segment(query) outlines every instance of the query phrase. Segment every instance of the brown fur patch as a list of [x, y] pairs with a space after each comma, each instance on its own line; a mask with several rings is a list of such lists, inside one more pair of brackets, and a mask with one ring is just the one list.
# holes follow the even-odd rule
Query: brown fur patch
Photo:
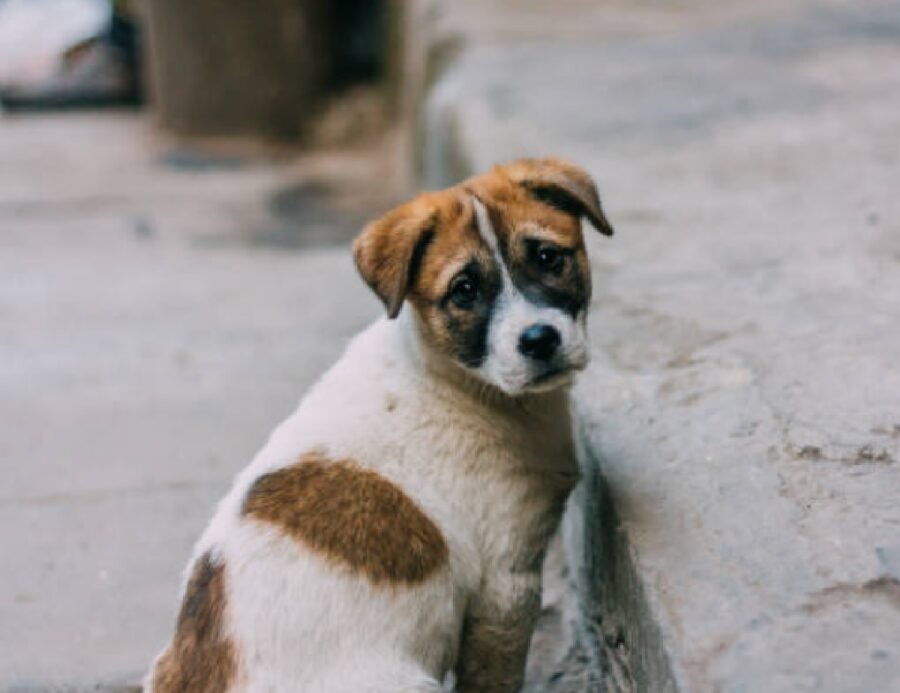
[[214, 563], [208, 552], [196, 561], [186, 588], [173, 640], [154, 666], [152, 690], [156, 693], [222, 693], [228, 689], [236, 674], [236, 660], [233, 645], [223, 633], [223, 622], [226, 603], [224, 565]]
[[360, 274], [385, 305], [391, 318], [398, 314], [403, 300], [417, 282], [420, 271], [419, 265], [426, 247], [432, 243], [439, 228], [443, 233], [459, 219], [464, 209], [459, 191], [449, 191], [423, 193], [411, 201], [392, 210], [379, 219], [367, 225], [354, 242], [354, 256]]
[[[443, 224], [425, 253], [418, 275], [410, 293], [409, 299], [428, 331], [429, 341], [432, 346], [471, 365], [469, 352], [479, 352], [478, 343], [483, 340], [493, 294], [499, 286], [499, 269], [477, 228], [473, 207], [467, 194], [458, 187], [444, 193], [458, 200], [454, 216], [445, 216]], [[458, 308], [446, 298], [452, 279], [466, 267], [477, 269], [479, 289], [489, 304], [481, 306], [486, 310], [467, 310]]]
[[450, 278], [474, 258], [479, 258], [484, 262], [491, 262], [489, 250], [484, 246], [476, 227], [474, 213], [468, 199], [457, 188], [440, 194], [440, 199], [444, 199], [440, 230], [424, 255], [420, 269], [413, 287], [414, 291], [412, 298], [418, 302], [436, 302], [443, 296]]
[[506, 173], [504, 167], [498, 167], [488, 173], [468, 180], [464, 185], [483, 201], [490, 211], [498, 238], [502, 245], [509, 245], [513, 239], [509, 237], [510, 232], [533, 226], [539, 227], [548, 233], [548, 239], [562, 246], [574, 249], [584, 247], [580, 224], [577, 218], [541, 202], [533, 197], [528, 188], [513, 181]]
[[297, 463], [262, 476], [253, 484], [244, 502], [242, 515], [275, 525], [305, 546], [361, 573], [375, 584], [394, 583], [416, 584], [425, 580], [448, 561], [448, 548], [441, 532], [403, 491], [376, 473], [362, 468], [350, 461], [332, 461], [317, 453], [308, 453]]
[[[591, 281], [590, 270], [579, 218], [536, 199], [526, 186], [511, 179], [505, 167], [500, 166], [486, 174], [466, 181], [464, 185], [484, 202], [507, 264], [515, 280], [536, 286], [543, 285], [551, 302], [573, 307], [575, 313], [587, 306], [591, 293]], [[558, 276], [548, 276], [539, 272], [528, 262], [526, 248], [528, 239], [536, 239], [552, 243], [570, 254]]]
[[562, 208], [576, 215], [586, 217], [596, 230], [606, 235], [613, 235], [613, 230], [602, 209], [597, 189], [590, 175], [582, 168], [564, 160], [553, 158], [520, 159], [495, 168], [492, 172], [498, 177], [504, 177], [514, 184], [526, 190], [532, 197]]
[[[587, 307], [591, 292], [591, 280], [579, 216], [586, 216], [602, 233], [613, 233], [602, 211], [593, 181], [583, 169], [558, 159], [525, 159], [498, 166], [486, 173], [442, 191], [424, 193], [368, 225], [355, 241], [354, 250], [359, 272], [385, 304], [389, 317], [396, 317], [404, 300], [408, 298], [427, 332], [427, 340], [432, 346], [469, 367], [477, 367], [486, 354], [486, 338], [492, 303], [498, 289], [500, 272], [478, 230], [470, 195], [475, 194], [487, 207], [501, 248], [515, 282], [531, 301], [557, 306], [576, 316]], [[447, 299], [452, 278], [462, 270], [475, 275], [481, 298], [476, 305], [462, 310]], [[526, 255], [534, 249], [535, 239], [558, 246], [565, 253], [564, 268], [551, 276], [538, 270]]]

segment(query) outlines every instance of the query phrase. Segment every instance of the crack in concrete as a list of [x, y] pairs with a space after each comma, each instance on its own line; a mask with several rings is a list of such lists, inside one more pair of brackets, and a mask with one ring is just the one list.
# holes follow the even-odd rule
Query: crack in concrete
[[895, 608], [900, 609], [900, 580], [892, 576], [884, 575], [860, 583], [846, 582], [839, 582], [817, 591], [811, 595], [809, 601], [800, 608], [804, 613], [813, 614], [825, 609], [844, 603], [849, 600], [864, 598], [880, 599]]

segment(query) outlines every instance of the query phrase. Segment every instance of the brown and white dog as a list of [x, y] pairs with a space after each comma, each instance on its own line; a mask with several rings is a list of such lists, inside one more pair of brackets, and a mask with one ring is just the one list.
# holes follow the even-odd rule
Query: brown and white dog
[[338, 363], [323, 376], [235, 482], [197, 546], [187, 572], [183, 601], [174, 637], [154, 663], [145, 684], [151, 692], [384, 693], [439, 691], [454, 671], [458, 691], [515, 692], [522, 683], [525, 658], [539, 608], [543, 556], [578, 474], [571, 437], [567, 386], [589, 358], [585, 324], [592, 283], [580, 225], [583, 216], [600, 232], [612, 234], [591, 178], [578, 167], [556, 159], [518, 160], [442, 191], [423, 194], [365, 227], [353, 247], [359, 272], [384, 303], [388, 314], [356, 337]]

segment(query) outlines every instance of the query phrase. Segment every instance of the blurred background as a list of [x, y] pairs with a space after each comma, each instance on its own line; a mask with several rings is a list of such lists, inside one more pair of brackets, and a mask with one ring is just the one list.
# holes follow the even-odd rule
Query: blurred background
[[0, 691], [132, 691], [173, 626], [181, 570], [217, 499], [303, 392], [380, 309], [353, 269], [348, 244], [362, 224], [422, 188], [444, 186], [512, 156], [563, 155], [589, 168], [618, 236], [589, 242], [595, 272], [594, 363], [576, 392], [585, 480], [547, 564], [545, 605], [529, 664], [528, 691], [900, 691], [900, 123], [900, 2], [890, 0], [183, 0], [0, 0]]

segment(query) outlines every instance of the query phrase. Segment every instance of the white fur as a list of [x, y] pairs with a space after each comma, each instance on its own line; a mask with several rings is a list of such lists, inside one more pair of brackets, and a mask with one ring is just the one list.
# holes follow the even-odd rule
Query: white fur
[[[585, 368], [589, 359], [585, 311], [575, 318], [559, 308], [537, 305], [529, 301], [515, 286], [500, 251], [497, 236], [483, 203], [476, 197], [472, 196], [479, 231], [486, 244], [490, 248], [501, 271], [503, 287], [495, 305], [488, 330], [488, 351], [486, 359], [479, 369], [479, 376], [509, 394], [515, 395], [525, 391], [535, 392], [553, 389], [570, 380], [573, 371]], [[562, 338], [559, 349], [552, 362], [545, 364], [526, 357], [518, 351], [519, 336], [529, 327], [536, 324], [545, 324], [554, 327]], [[559, 376], [534, 382], [550, 370], [560, 370]]]
[[[521, 671], [503, 671], [520, 665], [495, 663], [492, 651], [469, 651], [461, 640], [465, 622], [495, 629], [497, 643], [524, 655], [539, 604], [540, 566], [546, 545], [559, 520], [561, 501], [578, 478], [571, 442], [567, 391], [561, 390], [512, 399], [486, 387], [421, 344], [416, 315], [407, 308], [395, 322], [382, 318], [358, 336], [337, 364], [319, 380], [290, 417], [279, 426], [219, 505], [213, 520], [195, 547], [194, 559], [210, 550], [224, 565], [227, 596], [226, 627], [238, 653], [240, 677], [231, 692], [389, 693], [439, 691], [448, 673], [458, 666], [472, 670], [480, 659], [488, 663], [486, 671], [498, 681], [521, 682]], [[418, 585], [375, 586], [364, 577], [320, 556], [270, 526], [240, 516], [242, 501], [253, 482], [266, 472], [295, 463], [300, 455], [316, 448], [334, 460], [351, 459], [397, 484], [437, 525], [449, 546], [449, 564]], [[491, 339], [495, 365], [503, 362], [505, 336], [534, 315], [556, 320], [551, 312], [527, 313], [512, 305]], [[484, 690], [486, 679], [463, 682], [459, 690]], [[516, 690], [514, 683], [491, 690]]]

